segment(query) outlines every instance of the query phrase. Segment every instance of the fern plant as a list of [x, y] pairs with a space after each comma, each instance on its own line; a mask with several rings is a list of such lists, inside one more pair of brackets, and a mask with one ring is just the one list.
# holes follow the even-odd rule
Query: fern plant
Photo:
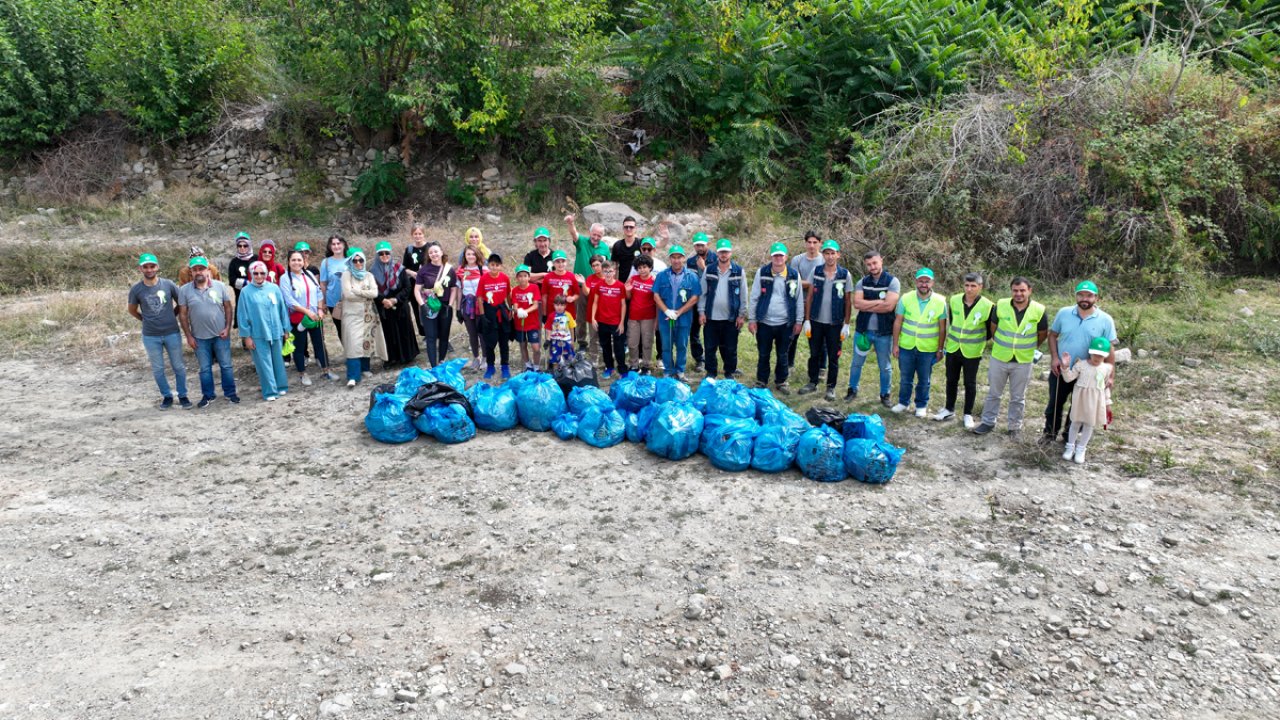
[[398, 162], [385, 160], [382, 152], [379, 151], [370, 167], [359, 175], [354, 184], [354, 196], [356, 201], [368, 208], [374, 208], [395, 201], [406, 195], [408, 191], [404, 166]]

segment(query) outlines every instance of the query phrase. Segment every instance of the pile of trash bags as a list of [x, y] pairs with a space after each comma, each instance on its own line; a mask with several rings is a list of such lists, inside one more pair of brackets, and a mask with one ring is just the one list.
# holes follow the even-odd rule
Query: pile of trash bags
[[414, 367], [403, 370], [394, 385], [377, 386], [372, 394], [365, 426], [377, 441], [392, 443], [410, 442], [420, 433], [450, 444], [473, 438], [477, 429], [496, 432], [520, 426], [536, 432], [550, 431], [563, 440], [579, 440], [603, 449], [625, 441], [642, 444], [655, 455], [678, 461], [701, 451], [715, 467], [728, 471], [756, 470], [775, 474], [797, 466], [807, 478], [822, 482], [839, 482], [851, 477], [863, 483], [884, 484], [893, 478], [904, 452], [886, 441], [884, 423], [878, 415], [842, 414], [832, 409], [814, 408], [802, 417], [764, 389], [749, 389], [734, 380], [705, 379], [694, 393], [685, 382], [630, 373], [616, 380], [607, 393], [598, 387], [585, 364], [573, 378], [526, 371], [498, 386], [477, 383], [467, 390], [460, 371], [465, 360], [454, 360], [429, 371]]

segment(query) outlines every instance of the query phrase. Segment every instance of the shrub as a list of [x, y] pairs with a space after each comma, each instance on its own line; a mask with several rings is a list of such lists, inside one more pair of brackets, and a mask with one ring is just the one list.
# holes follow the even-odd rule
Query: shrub
[[48, 143], [69, 127], [83, 114], [95, 107], [97, 87], [87, 63], [95, 32], [88, 5], [77, 0], [0, 0], [0, 146], [12, 152]]
[[370, 167], [358, 176], [354, 184], [354, 199], [368, 208], [374, 208], [399, 199], [408, 193], [404, 166], [398, 162], [384, 160], [383, 152], [379, 151]]
[[476, 203], [476, 192], [477, 188], [473, 185], [465, 183], [461, 179], [454, 178], [448, 180], [445, 186], [444, 193], [447, 200], [456, 205], [467, 208], [474, 207]]

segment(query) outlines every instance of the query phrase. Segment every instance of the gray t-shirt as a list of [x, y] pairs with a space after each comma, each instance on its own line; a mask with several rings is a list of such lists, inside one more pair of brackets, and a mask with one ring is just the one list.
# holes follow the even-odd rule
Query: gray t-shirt
[[814, 271], [824, 265], [825, 261], [821, 254], [812, 260], [805, 255], [801, 254], [791, 258], [789, 264], [792, 269], [795, 270], [804, 282], [810, 282], [812, 278]]
[[190, 327], [193, 335], [198, 339], [209, 339], [219, 336], [226, 327], [223, 303], [230, 301], [231, 296], [227, 287], [219, 281], [211, 280], [209, 286], [202, 290], [197, 289], [194, 282], [185, 284], [178, 291], [178, 305], [187, 308]]
[[[881, 329], [879, 327], [879, 315], [873, 313], [869, 319], [867, 328], [868, 332], [880, 332], [887, 333], [891, 331], [892, 327]], [[896, 293], [900, 295], [901, 291], [901, 286], [899, 280], [895, 277], [891, 282], [889, 288], [885, 291], [888, 293]], [[854, 290], [856, 298], [863, 292], [863, 285], [861, 277], [856, 284]]]
[[[823, 291], [820, 295], [815, 288], [814, 299], [815, 307], [811, 309], [810, 316], [813, 321], [826, 324], [842, 324], [844, 317], [844, 299], [846, 295], [853, 292], [853, 280], [850, 272], [843, 281], [838, 281], [833, 278], [829, 281], [824, 279]], [[824, 269], [820, 268], [815, 272], [822, 273]]]
[[164, 336], [181, 331], [174, 311], [178, 288], [174, 282], [160, 277], [154, 286], [148, 286], [141, 280], [130, 288], [127, 304], [138, 306], [142, 319], [142, 334], [146, 336]]

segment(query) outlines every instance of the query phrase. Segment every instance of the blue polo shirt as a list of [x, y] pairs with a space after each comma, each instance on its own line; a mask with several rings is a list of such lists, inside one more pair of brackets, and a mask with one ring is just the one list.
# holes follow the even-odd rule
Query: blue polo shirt
[[1117, 339], [1114, 321], [1109, 315], [1096, 307], [1088, 317], [1081, 318], [1078, 306], [1073, 305], [1059, 309], [1049, 330], [1058, 334], [1057, 345], [1058, 353], [1067, 352], [1073, 362], [1078, 359], [1086, 358], [1089, 345], [1092, 340], [1099, 337], [1104, 337], [1114, 345]]

